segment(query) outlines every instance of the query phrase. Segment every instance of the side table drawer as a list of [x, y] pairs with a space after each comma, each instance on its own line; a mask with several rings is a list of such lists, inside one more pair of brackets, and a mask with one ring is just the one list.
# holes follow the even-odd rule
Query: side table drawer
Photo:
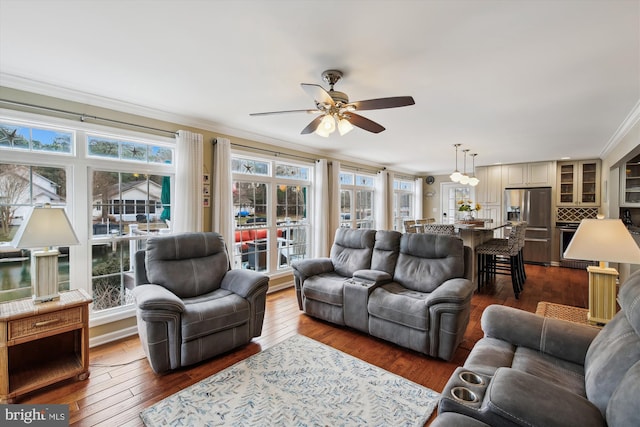
[[75, 324], [80, 324], [82, 321], [82, 307], [75, 307], [69, 309], [43, 314], [27, 318], [19, 319], [8, 322], [8, 340], [11, 340], [35, 334], [38, 334]]

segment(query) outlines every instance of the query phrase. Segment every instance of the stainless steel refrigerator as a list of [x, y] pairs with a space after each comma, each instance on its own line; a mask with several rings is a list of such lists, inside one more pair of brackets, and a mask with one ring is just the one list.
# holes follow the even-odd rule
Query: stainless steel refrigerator
[[539, 188], [515, 188], [505, 189], [505, 220], [510, 221], [528, 221], [523, 254], [525, 262], [550, 265], [552, 252], [551, 246], [552, 238], [552, 228], [551, 224], [552, 212], [551, 187], [543, 187]]

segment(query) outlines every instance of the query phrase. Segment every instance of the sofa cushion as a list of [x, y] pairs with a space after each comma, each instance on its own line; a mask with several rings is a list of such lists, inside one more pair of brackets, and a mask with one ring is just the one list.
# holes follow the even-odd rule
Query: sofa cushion
[[305, 281], [303, 289], [303, 294], [305, 298], [314, 300], [333, 305], [343, 306], [343, 288], [346, 278], [335, 273], [331, 272], [317, 275], [307, 278]]
[[364, 229], [353, 229], [339, 228], [336, 232], [334, 242], [331, 248], [330, 257], [333, 263], [335, 272], [340, 275], [346, 277], [351, 277], [355, 271], [367, 269], [371, 268], [371, 258], [375, 240], [376, 230]]
[[220, 283], [229, 268], [229, 264], [224, 242], [221, 236], [216, 233], [186, 233], [178, 235], [155, 236], [148, 239], [145, 260], [147, 275], [150, 283], [160, 285], [168, 289], [180, 298], [188, 298], [211, 292], [220, 287]]
[[182, 336], [182, 341], [185, 342], [215, 333], [225, 329], [229, 329], [248, 322], [250, 317], [249, 310], [250, 312], [249, 302], [240, 296], [224, 289], [219, 289], [207, 294], [192, 298], [184, 299], [186, 309], [182, 316], [181, 328]]
[[640, 361], [637, 361], [627, 373], [612, 396], [607, 407], [606, 415], [607, 425], [610, 427], [640, 426], [640, 410], [638, 410], [638, 396], [640, 396]]
[[426, 302], [427, 294], [410, 290], [395, 282], [377, 287], [370, 295], [368, 305], [368, 311], [370, 315], [399, 324], [423, 331], [429, 330], [429, 314]]
[[518, 347], [515, 352], [511, 368], [528, 373], [555, 385], [565, 388], [570, 391], [584, 397], [586, 396], [584, 385], [584, 366], [562, 360], [526, 347]]
[[394, 280], [409, 289], [422, 292], [431, 292], [447, 280], [454, 278], [460, 278], [464, 276], [464, 248], [462, 240], [455, 236], [418, 233], [402, 234], [400, 242], [400, 251], [394, 272]]
[[640, 358], [640, 299], [640, 270], [629, 277], [621, 287], [618, 298], [622, 309], [602, 330], [595, 338], [588, 350], [585, 362], [585, 384], [587, 396], [600, 410], [604, 416], [610, 398], [627, 372]]

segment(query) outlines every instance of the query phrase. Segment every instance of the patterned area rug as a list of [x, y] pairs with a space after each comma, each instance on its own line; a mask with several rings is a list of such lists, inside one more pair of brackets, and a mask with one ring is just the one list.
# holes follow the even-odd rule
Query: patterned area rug
[[423, 426], [437, 405], [439, 394], [431, 390], [311, 339], [298, 335], [252, 356], [157, 403], [140, 414], [145, 426], [213, 426], [226, 425], [249, 426], [343, 426], [366, 425], [389, 426]]

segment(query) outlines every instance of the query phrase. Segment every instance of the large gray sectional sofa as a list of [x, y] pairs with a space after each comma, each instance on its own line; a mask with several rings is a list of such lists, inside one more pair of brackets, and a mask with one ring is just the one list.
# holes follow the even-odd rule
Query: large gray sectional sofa
[[438, 427], [489, 426], [600, 426], [619, 427], [640, 426], [640, 270], [631, 275], [620, 288], [618, 299], [621, 311], [601, 330], [585, 325], [547, 318], [508, 307], [493, 305], [486, 308], [481, 320], [485, 336], [474, 347], [464, 365], [454, 372], [442, 393], [438, 416], [432, 425]]
[[292, 265], [299, 308], [309, 315], [340, 325], [344, 325], [430, 356], [450, 360], [461, 341], [469, 321], [471, 297], [475, 288], [466, 275], [468, 271], [469, 249], [465, 250], [462, 240], [455, 236], [428, 234], [400, 233], [396, 231], [342, 228], [337, 230], [329, 257], [294, 261]]

